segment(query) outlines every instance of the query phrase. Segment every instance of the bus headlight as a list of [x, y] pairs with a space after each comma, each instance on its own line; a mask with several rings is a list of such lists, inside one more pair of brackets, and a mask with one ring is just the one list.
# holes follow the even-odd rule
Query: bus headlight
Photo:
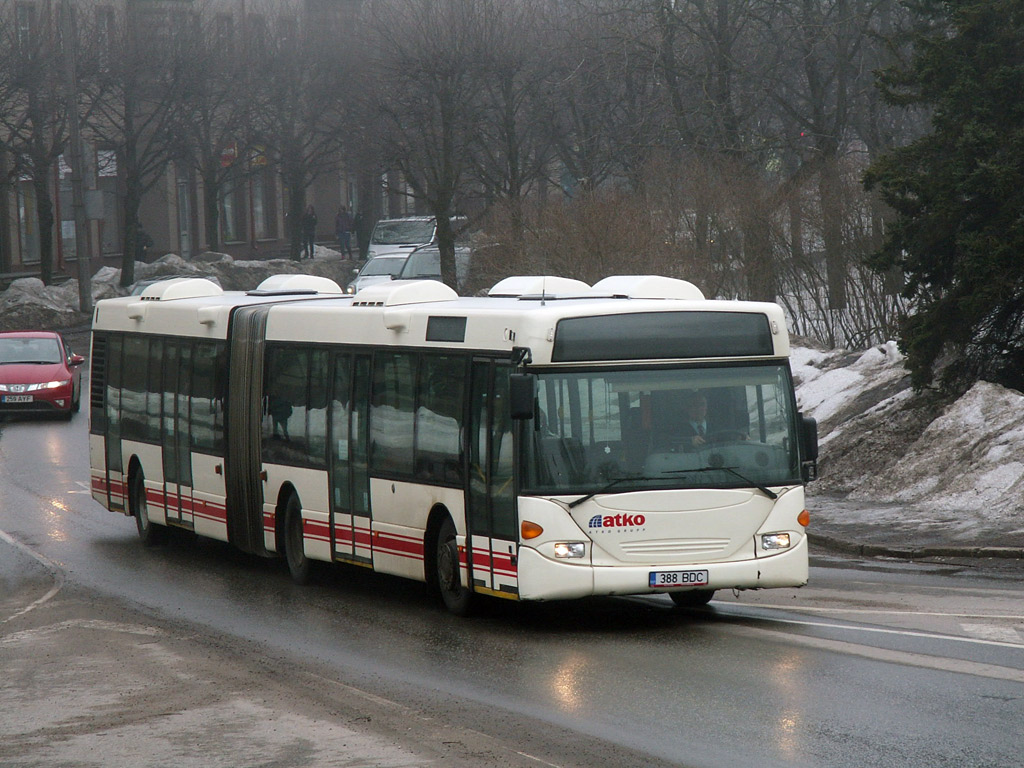
[[585, 556], [585, 542], [560, 542], [554, 544], [554, 553], [556, 558], [581, 558]]
[[773, 533], [771, 534], [762, 534], [761, 539], [762, 547], [765, 551], [786, 549], [791, 546], [790, 533]]

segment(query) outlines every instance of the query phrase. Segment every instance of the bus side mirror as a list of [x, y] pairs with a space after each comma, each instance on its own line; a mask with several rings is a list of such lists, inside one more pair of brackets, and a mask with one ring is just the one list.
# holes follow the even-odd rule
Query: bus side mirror
[[515, 374], [510, 374], [509, 383], [510, 414], [512, 419], [524, 420], [533, 418], [536, 398], [536, 377], [531, 374]]
[[803, 458], [803, 474], [805, 482], [817, 479], [817, 460], [819, 455], [817, 419], [800, 414], [800, 435]]

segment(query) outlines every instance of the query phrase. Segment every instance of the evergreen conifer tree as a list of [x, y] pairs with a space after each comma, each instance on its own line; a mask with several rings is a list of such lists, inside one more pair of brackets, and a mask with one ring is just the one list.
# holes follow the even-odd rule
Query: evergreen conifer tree
[[938, 359], [944, 359], [939, 384], [956, 392], [983, 378], [1024, 391], [1024, 83], [1024, 0], [924, 0], [917, 4], [921, 23], [913, 35], [913, 55], [905, 67], [888, 70], [880, 78], [887, 99], [896, 104], [930, 110], [931, 132], [875, 161], [864, 178], [869, 189], [875, 188], [897, 215], [887, 230], [885, 245], [870, 261], [880, 272], [899, 267], [906, 277], [904, 296], [911, 300], [911, 310], [902, 325], [901, 341], [916, 388], [928, 386], [935, 380]]

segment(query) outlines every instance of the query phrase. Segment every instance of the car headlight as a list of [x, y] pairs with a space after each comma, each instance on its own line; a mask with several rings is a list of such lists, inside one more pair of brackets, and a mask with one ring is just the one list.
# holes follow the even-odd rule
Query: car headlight
[[26, 387], [26, 391], [35, 391], [47, 389], [54, 389], [71, 384], [71, 379], [66, 379], [34, 384], [31, 384]]

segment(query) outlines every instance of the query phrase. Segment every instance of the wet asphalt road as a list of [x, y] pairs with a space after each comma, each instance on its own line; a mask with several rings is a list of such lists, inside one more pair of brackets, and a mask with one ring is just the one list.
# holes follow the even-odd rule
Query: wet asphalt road
[[146, 551], [137, 543], [133, 521], [102, 509], [89, 495], [85, 410], [70, 423], [36, 420], [0, 423], [0, 681], [0, 765], [381, 765], [732, 766], [1008, 766], [1024, 764], [1024, 587], [1013, 569], [990, 573], [962, 563], [918, 565], [817, 556], [808, 588], [721, 596], [706, 613], [675, 610], [667, 598], [605, 599], [532, 606], [495, 601], [473, 620], [454, 619], [431, 602], [422, 585], [346, 567], [326, 568], [315, 585], [292, 585], [281, 562], [249, 557], [219, 543], [177, 536], [166, 546]]

